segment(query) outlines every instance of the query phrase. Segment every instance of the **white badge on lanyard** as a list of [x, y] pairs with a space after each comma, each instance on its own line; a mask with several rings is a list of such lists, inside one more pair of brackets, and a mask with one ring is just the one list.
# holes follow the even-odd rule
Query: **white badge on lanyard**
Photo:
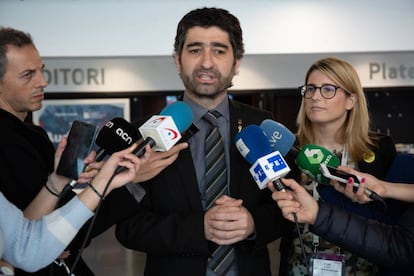
[[310, 254], [310, 260], [309, 264], [310, 276], [340, 276], [345, 275], [345, 263], [346, 259], [345, 255], [334, 254], [328, 253], [319, 252], [315, 252]]

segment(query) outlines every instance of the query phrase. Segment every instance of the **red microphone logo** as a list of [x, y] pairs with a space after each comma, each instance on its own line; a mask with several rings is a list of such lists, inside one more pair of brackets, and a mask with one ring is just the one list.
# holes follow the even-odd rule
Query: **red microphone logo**
[[173, 129], [169, 128], [165, 128], [165, 129], [167, 132], [167, 136], [172, 140], [176, 139], [178, 136], [178, 132]]

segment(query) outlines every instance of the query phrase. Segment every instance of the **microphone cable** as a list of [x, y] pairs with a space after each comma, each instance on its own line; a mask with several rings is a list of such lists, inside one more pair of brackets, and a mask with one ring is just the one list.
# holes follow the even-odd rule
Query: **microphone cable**
[[[77, 180], [71, 179], [64, 187], [59, 195], [56, 203], [54, 209], [55, 210], [59, 208], [62, 200], [66, 194], [67, 195], [77, 184]], [[71, 271], [66, 264], [62, 258], [59, 262], [57, 259], [51, 264], [54, 264], [61, 267], [64, 267], [68, 275], [72, 275], [74, 276], [71, 272]], [[50, 269], [50, 275], [52, 276], [55, 274], [53, 268], [53, 266], [51, 266]], [[83, 171], [85, 171], [87, 167], [86, 164], [83, 169]]]
[[[96, 218], [104, 199], [104, 195], [105, 195], [108, 189], [110, 184], [116, 175], [116, 173], [114, 173], [108, 181], [101, 196], [98, 204], [95, 210], [93, 217], [92, 217], [84, 239], [81, 246], [78, 251], [78, 253], [68, 275], [72, 276], [76, 276], [73, 273], [76, 267], [85, 248], [88, 240], [91, 234]], [[96, 193], [99, 195], [95, 190], [92, 185], [92, 184], [87, 185]]]
[[77, 180], [71, 179], [65, 186], [60, 193], [54, 208], [55, 209], [59, 208], [61, 202], [64, 196], [68, 194], [77, 184]]
[[303, 236], [300, 229], [296, 213], [292, 213], [296, 227], [297, 232], [300, 243], [302, 255], [302, 257], [304, 261], [306, 269], [309, 273], [309, 267], [307, 258], [305, 248], [303, 242]]
[[[305, 249], [303, 242], [303, 236], [301, 232], [299, 224], [296, 213], [292, 213], [298, 236], [300, 243], [301, 250], [303, 259], [305, 264], [306, 269], [309, 273], [309, 267]], [[284, 186], [281, 182], [280, 179], [277, 179], [273, 181], [273, 185], [276, 190], [279, 191], [286, 192], [286, 188]]]
[[[75, 188], [75, 187], [78, 183], [77, 180], [73, 179], [71, 179], [65, 186], [62, 190], [60, 194], [56, 203], [55, 208], [56, 210], [60, 205], [60, 203], [63, 197]], [[83, 167], [81, 174], [82, 173], [88, 170], [88, 166], [86, 163]], [[94, 162], [95, 162], [99, 159], [95, 158]], [[100, 158], [99, 162], [102, 161], [102, 158]]]

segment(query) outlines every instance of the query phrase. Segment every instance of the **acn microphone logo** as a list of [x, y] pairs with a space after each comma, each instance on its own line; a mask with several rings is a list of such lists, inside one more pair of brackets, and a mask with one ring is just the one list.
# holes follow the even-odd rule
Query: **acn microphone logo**
[[122, 128], [118, 128], [116, 131], [116, 134], [122, 138], [129, 146], [133, 141], [132, 137], [130, 137], [128, 133], [123, 130]]

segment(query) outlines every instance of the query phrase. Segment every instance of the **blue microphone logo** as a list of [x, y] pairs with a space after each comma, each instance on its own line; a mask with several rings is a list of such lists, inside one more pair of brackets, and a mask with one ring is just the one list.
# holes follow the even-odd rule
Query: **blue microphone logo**
[[266, 178], [267, 176], [261, 164], [257, 164], [252, 170], [254, 171], [254, 177], [256, 181], [263, 182]]
[[267, 161], [270, 165], [271, 164], [273, 172], [278, 172], [284, 170], [286, 167], [287, 169], [287, 164], [285, 162], [283, 158], [280, 154], [277, 154], [273, 156], [269, 156], [271, 157], [267, 159]]

